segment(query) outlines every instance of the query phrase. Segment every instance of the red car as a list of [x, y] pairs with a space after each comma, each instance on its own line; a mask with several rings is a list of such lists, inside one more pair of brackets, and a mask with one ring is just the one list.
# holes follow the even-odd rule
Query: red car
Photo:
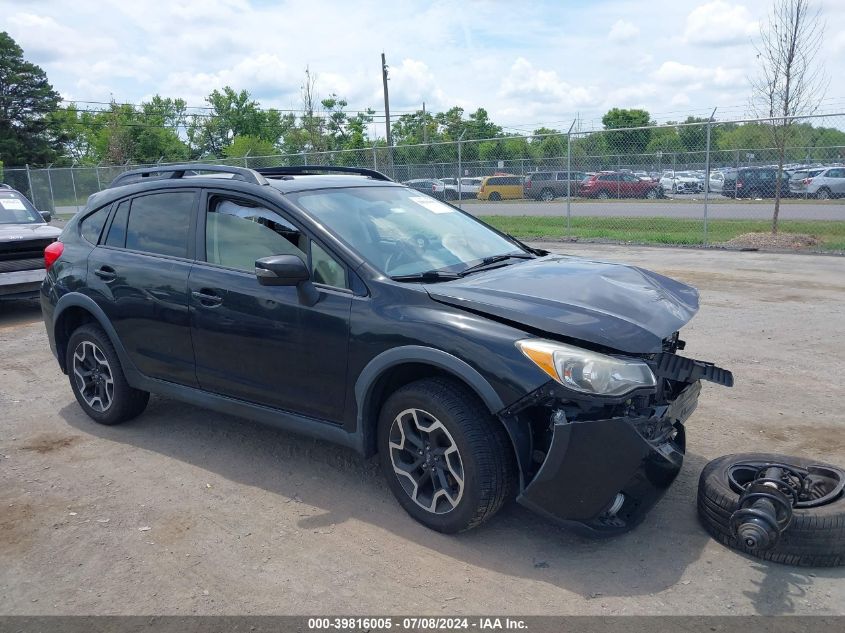
[[658, 181], [651, 179], [643, 179], [629, 173], [621, 172], [603, 172], [590, 176], [579, 184], [578, 190], [579, 196], [604, 199], [613, 198], [627, 198], [634, 197], [655, 199], [661, 196], [661, 189]]

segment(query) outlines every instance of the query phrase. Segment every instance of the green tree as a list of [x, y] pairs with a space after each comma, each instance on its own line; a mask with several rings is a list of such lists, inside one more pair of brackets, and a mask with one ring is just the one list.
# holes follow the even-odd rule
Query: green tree
[[227, 85], [222, 91], [214, 90], [205, 100], [211, 107], [211, 113], [193, 115], [188, 123], [187, 134], [191, 149], [196, 156], [207, 155], [222, 156], [225, 148], [238, 136], [250, 136], [267, 141], [274, 145], [278, 145], [286, 130], [286, 123], [280, 112], [274, 109], [262, 110], [246, 90], [236, 91]]
[[21, 165], [29, 163], [48, 163], [54, 160], [61, 143], [49, 125], [49, 114], [58, 108], [61, 98], [48, 81], [46, 74], [40, 67], [25, 60], [22, 49], [5, 31], [0, 36], [0, 156], [7, 165]]
[[[610, 132], [606, 134], [607, 142], [611, 149], [617, 154], [639, 154], [644, 153], [651, 137], [651, 129], [630, 129], [617, 132]], [[652, 125], [650, 115], [647, 111], [639, 109], [625, 109], [613, 108], [602, 117], [602, 122], [605, 129], [610, 130], [625, 128], [641, 128]]]
[[278, 153], [277, 148], [270, 142], [254, 136], [245, 135], [235, 137], [229, 145], [223, 149], [223, 153], [226, 158], [236, 158], [250, 156], [269, 156]]

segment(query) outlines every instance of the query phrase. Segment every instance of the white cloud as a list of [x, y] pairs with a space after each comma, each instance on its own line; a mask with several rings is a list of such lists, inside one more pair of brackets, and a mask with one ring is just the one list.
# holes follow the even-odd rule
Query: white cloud
[[735, 68], [727, 68], [720, 66], [713, 68], [698, 67], [673, 61], [665, 61], [657, 70], [652, 73], [652, 78], [660, 83], [672, 85], [686, 84], [688, 89], [699, 89], [703, 82], [718, 86], [734, 86], [742, 83], [745, 73], [743, 69]]
[[[469, 112], [484, 106], [495, 122], [511, 128], [564, 127], [576, 116], [597, 122], [609, 107], [644, 107], [655, 116], [687, 107], [696, 112], [710, 105], [744, 107], [749, 93], [745, 76], [753, 73], [754, 53], [749, 41], [770, 0], [676, 0], [647, 15], [629, 0], [609, 0], [596, 4], [539, 0], [521, 5], [510, 20], [495, 2], [466, 3], [357, 0], [354, 10], [341, 0], [268, 2], [264, 0], [170, 0], [76, 0], [70, 12], [64, 0], [0, 0], [3, 27], [22, 46], [26, 58], [42, 66], [58, 92], [79, 101], [138, 101], [156, 94], [184, 98], [189, 105], [202, 106], [210, 91], [230, 84], [236, 90], [246, 89], [264, 107], [301, 108], [300, 88], [307, 64], [317, 76], [317, 95], [322, 98], [333, 92], [348, 100], [350, 109], [383, 109], [379, 55], [384, 50], [391, 68], [390, 92], [393, 115], [419, 108], [423, 100], [432, 112], [458, 105]], [[840, 0], [823, 0], [827, 33], [823, 57], [830, 77], [845, 74], [845, 4]], [[832, 82], [827, 97], [845, 100], [845, 83]], [[669, 103], [685, 94], [690, 104]]]
[[592, 88], [572, 85], [562, 80], [556, 71], [536, 68], [525, 57], [519, 57], [512, 65], [510, 71], [502, 81], [499, 93], [502, 97], [511, 98], [543, 103], [550, 102], [569, 109], [598, 103]]
[[636, 38], [640, 33], [639, 27], [630, 22], [620, 19], [613, 24], [607, 38], [615, 42], [626, 42]]
[[682, 93], [676, 93], [670, 101], [670, 105], [675, 106], [686, 106], [690, 104], [690, 100], [689, 96], [685, 93], [681, 92]]
[[[428, 101], [430, 105], [443, 103], [444, 93], [439, 87], [434, 75], [425, 62], [409, 58], [403, 60], [399, 66], [390, 66], [389, 71], [389, 86], [391, 101], [401, 106], [411, 106], [420, 107], [423, 101]], [[377, 94], [381, 94], [380, 86], [377, 90]]]
[[749, 39], [758, 33], [759, 23], [744, 5], [731, 4], [722, 0], [713, 0], [692, 10], [687, 17], [684, 33], [684, 38], [687, 43], [721, 46], [747, 43]]

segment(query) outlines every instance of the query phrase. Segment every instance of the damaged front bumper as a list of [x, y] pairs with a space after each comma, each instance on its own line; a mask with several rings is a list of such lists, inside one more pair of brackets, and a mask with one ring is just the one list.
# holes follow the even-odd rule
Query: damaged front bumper
[[[696, 408], [701, 387], [699, 380], [679, 387], [674, 397], [665, 404], [630, 409], [623, 415], [597, 419], [568, 419], [563, 409], [552, 409], [551, 421], [544, 433], [552, 435], [541, 451], [532, 445], [521, 461], [523, 473], [523, 486], [517, 502], [540, 514], [598, 536], [607, 536], [627, 531], [638, 524], [671, 484], [681, 469], [685, 448], [684, 422]], [[507, 425], [513, 436], [518, 424]], [[515, 441], [525, 443], [525, 438], [515, 437]]]

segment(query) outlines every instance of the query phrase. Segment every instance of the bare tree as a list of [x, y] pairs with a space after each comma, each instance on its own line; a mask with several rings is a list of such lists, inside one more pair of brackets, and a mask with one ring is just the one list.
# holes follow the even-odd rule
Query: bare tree
[[305, 81], [301, 88], [301, 92], [303, 108], [302, 122], [307, 134], [307, 139], [310, 144], [311, 151], [321, 151], [322, 120], [315, 111], [316, 103], [317, 99], [316, 94], [316, 88], [317, 76], [310, 71], [310, 67], [306, 65], [305, 74]]
[[752, 80], [752, 108], [759, 117], [770, 117], [772, 135], [778, 158], [778, 168], [775, 191], [775, 200], [772, 224], [772, 233], [777, 234], [781, 196], [782, 176], [786, 146], [796, 116], [811, 114], [817, 110], [824, 96], [828, 82], [821, 64], [815, 60], [822, 42], [824, 33], [820, 10], [811, 8], [810, 0], [774, 0], [774, 7], [766, 23], [761, 24], [759, 41], [755, 46], [760, 67], [758, 76]]

